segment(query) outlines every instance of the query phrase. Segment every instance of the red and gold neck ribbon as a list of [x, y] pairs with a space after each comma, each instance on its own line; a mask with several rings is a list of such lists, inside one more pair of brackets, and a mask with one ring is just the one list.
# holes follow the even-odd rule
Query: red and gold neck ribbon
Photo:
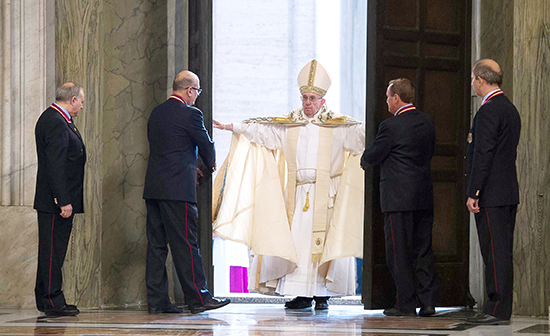
[[181, 97], [177, 95], [173, 94], [169, 97], [169, 99], [173, 99], [177, 100], [186, 105], [188, 105], [186, 101]]
[[71, 121], [63, 111], [60, 106], [59, 107], [56, 103], [52, 103], [51, 107], [60, 113], [63, 117], [68, 123], [72, 123]]
[[405, 112], [411, 111], [416, 109], [414, 105], [413, 104], [409, 104], [402, 107], [396, 111], [395, 116], [399, 115]]
[[501, 89], [497, 89], [497, 90], [487, 97], [482, 103], [483, 106], [488, 100], [489, 100], [496, 96], [501, 95], [503, 95], [503, 91]]

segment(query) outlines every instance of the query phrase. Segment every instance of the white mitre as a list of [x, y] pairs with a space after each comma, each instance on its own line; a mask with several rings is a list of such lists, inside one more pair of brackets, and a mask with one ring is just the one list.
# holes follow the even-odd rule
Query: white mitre
[[301, 95], [305, 92], [310, 92], [318, 94], [321, 96], [324, 96], [328, 90], [331, 84], [331, 78], [329, 74], [322, 65], [318, 63], [314, 58], [313, 60], [304, 66], [300, 72], [297, 79], [297, 80]]

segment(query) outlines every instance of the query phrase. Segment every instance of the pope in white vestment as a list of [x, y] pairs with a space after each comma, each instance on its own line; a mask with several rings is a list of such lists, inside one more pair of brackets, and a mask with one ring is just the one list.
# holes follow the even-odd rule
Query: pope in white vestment
[[230, 153], [218, 173], [214, 186], [214, 232], [224, 238], [245, 243], [250, 249], [253, 257], [249, 271], [249, 289], [261, 293], [298, 296], [286, 304], [286, 308], [304, 308], [312, 305], [312, 298], [316, 301], [316, 309], [328, 309], [327, 297], [353, 295], [356, 287], [356, 272], [355, 257], [362, 258], [364, 177], [358, 161], [365, 147], [365, 131], [364, 124], [346, 116], [330, 111], [322, 98], [330, 85], [330, 76], [317, 61], [313, 60], [302, 69], [298, 78], [303, 106], [282, 117], [253, 118], [240, 123], [224, 124], [214, 121], [214, 127], [234, 131]]

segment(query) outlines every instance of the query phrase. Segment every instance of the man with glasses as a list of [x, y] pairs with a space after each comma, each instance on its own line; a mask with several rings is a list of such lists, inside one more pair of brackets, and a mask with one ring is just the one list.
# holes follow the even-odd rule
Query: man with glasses
[[302, 106], [283, 117], [264, 117], [248, 119], [241, 123], [223, 124], [214, 120], [214, 128], [234, 131], [230, 154], [216, 178], [214, 189], [216, 219], [214, 225], [215, 233], [225, 238], [246, 243], [254, 256], [249, 272], [249, 289], [262, 293], [297, 296], [284, 305], [289, 309], [310, 308], [315, 299], [315, 309], [328, 309], [328, 297], [355, 294], [356, 265], [354, 257], [362, 257], [363, 215], [363, 175], [359, 166], [359, 155], [364, 150], [365, 136], [363, 124], [351, 118], [329, 110], [323, 97], [331, 84], [329, 73], [314, 59], [303, 67], [298, 77]]
[[49, 316], [73, 316], [79, 314], [77, 307], [66, 303], [62, 288], [62, 269], [68, 245], [73, 223], [74, 213], [83, 213], [83, 190], [84, 168], [86, 160], [86, 152], [82, 137], [73, 121], [83, 107], [85, 97], [83, 89], [76, 83], [68, 82], [56, 89], [56, 101], [42, 113], [37, 122], [35, 130], [35, 135], [38, 160], [38, 166], [34, 207], [38, 213], [39, 237], [38, 265], [35, 292], [37, 309]]
[[196, 185], [197, 181], [197, 152], [201, 157], [204, 163], [211, 171], [215, 171], [215, 155], [214, 146], [204, 125], [202, 112], [193, 106], [201, 91], [198, 77], [190, 71], [182, 71], [176, 77], [173, 83], [173, 93], [168, 100], [155, 108], [151, 113], [148, 123], [148, 137], [150, 152], [145, 180], [143, 197], [146, 201], [147, 213], [147, 236], [148, 242], [146, 268], [146, 278], [148, 309], [149, 314], [168, 313], [182, 313], [182, 310], [171, 303], [168, 293], [168, 281], [165, 263], [169, 244], [175, 268], [188, 306], [193, 314], [226, 306], [231, 301], [214, 298], [206, 288], [206, 282], [198, 242]]

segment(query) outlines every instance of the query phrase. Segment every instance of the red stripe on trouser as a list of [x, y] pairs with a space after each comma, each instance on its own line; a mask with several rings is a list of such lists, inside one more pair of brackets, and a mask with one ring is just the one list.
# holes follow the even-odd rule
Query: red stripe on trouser
[[204, 305], [203, 299], [201, 294], [196, 285], [195, 280], [194, 266], [193, 259], [192, 247], [191, 246], [189, 243], [188, 238], [188, 224], [187, 203], [185, 203], [186, 206], [185, 215], [186, 235], [186, 239], [190, 249], [190, 255], [192, 270], [193, 284], [196, 289], [198, 294], [201, 301], [201, 304]]
[[50, 246], [51, 244], [50, 255], [50, 259], [49, 276], [48, 293], [48, 297], [52, 306], [53, 307], [54, 307], [53, 300], [52, 302], [51, 295], [51, 279], [52, 273], [53, 253], [53, 233], [54, 229], [55, 213], [52, 217], [51, 236], [51, 241]]
[[[488, 227], [490, 235], [491, 241], [491, 246], [493, 261], [494, 278], [495, 286], [495, 290], [498, 295], [498, 286], [496, 272], [496, 265], [494, 249], [494, 245], [492, 233], [489, 216], [487, 207], [485, 208], [487, 220]], [[496, 302], [493, 312], [493, 316], [495, 314], [496, 310], [497, 307], [500, 301], [501, 300], [497, 300], [497, 304]]]
[[[395, 246], [395, 242], [393, 228], [392, 217], [391, 215], [389, 216], [391, 232], [392, 236], [392, 240], [394, 255], [394, 264], [395, 270], [394, 275], [397, 270], [396, 250]], [[400, 311], [399, 300], [399, 293], [397, 287], [396, 290], [396, 299], [397, 307]]]

